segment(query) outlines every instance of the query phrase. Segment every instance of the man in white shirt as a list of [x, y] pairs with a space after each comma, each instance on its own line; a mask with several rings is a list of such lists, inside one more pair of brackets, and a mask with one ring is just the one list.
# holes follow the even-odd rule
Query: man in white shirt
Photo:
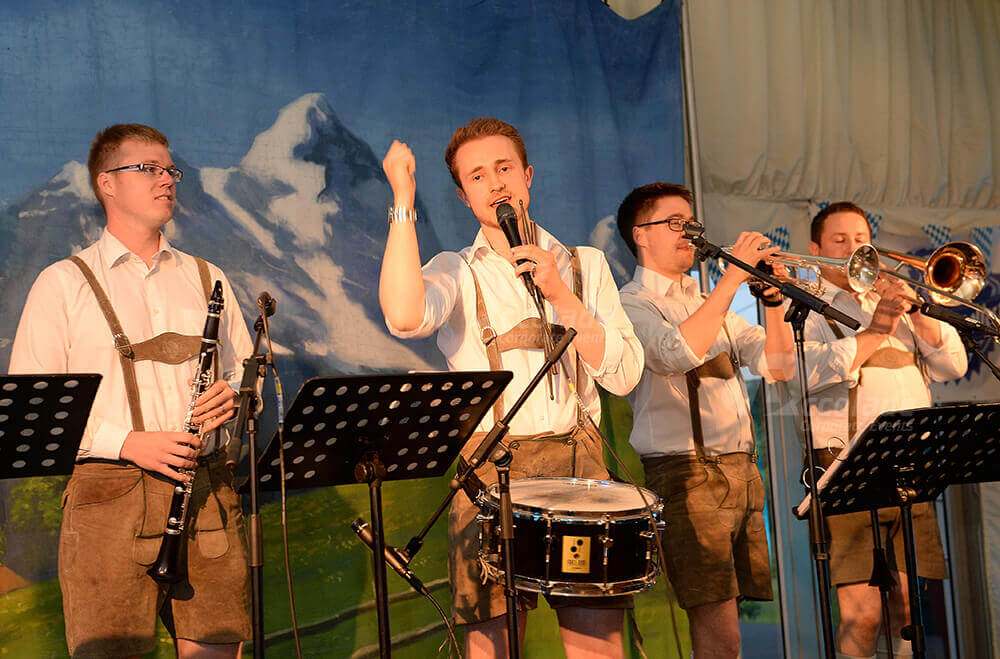
[[[473, 245], [459, 252], [441, 252], [421, 269], [415, 225], [415, 160], [407, 145], [394, 141], [382, 163], [395, 197], [380, 281], [380, 300], [389, 330], [399, 338], [426, 337], [436, 331], [438, 344], [452, 370], [505, 369], [515, 375], [497, 406], [462, 452], [467, 457], [482, 436], [520, 394], [544, 362], [537, 312], [519, 275], [531, 272], [549, 321], [579, 331], [553, 380], [552, 396], [543, 381], [510, 423], [511, 477], [560, 476], [607, 478], [600, 440], [588, 426], [587, 414], [599, 421], [600, 403], [595, 384], [622, 396], [636, 384], [642, 367], [641, 349], [621, 306], [607, 262], [600, 251], [587, 247], [567, 248], [527, 218], [533, 169], [528, 163], [524, 143], [514, 126], [493, 118], [476, 119], [456, 130], [444, 155], [460, 196], [481, 226]], [[467, 657], [506, 656], [505, 599], [499, 585], [483, 584], [476, 558], [479, 528], [474, 520], [477, 509], [461, 494], [452, 505], [449, 522], [449, 562], [455, 619], [466, 626]], [[622, 608], [631, 606], [631, 598], [548, 598], [556, 610], [567, 657], [622, 657]], [[521, 235], [537, 234], [537, 240], [511, 249], [497, 221], [497, 208], [502, 202], [523, 209]], [[534, 598], [522, 592], [519, 619], [523, 635], [525, 610], [534, 607]], [[493, 465], [486, 465], [476, 473], [486, 482], [496, 481]], [[574, 382], [587, 409], [578, 410], [568, 384]]]
[[[875, 291], [860, 295], [852, 290], [842, 269], [824, 267], [823, 272], [824, 300], [861, 323], [863, 330], [856, 332], [811, 313], [805, 324], [807, 378], [809, 383], [815, 458], [820, 466], [829, 466], [843, 447], [864, 432], [867, 426], [883, 412], [931, 406], [927, 382], [952, 380], [964, 374], [968, 362], [956, 329], [915, 311], [907, 314], [917, 296], [907, 284], [895, 278], [879, 278]], [[840, 612], [838, 647], [842, 657], [873, 657], [881, 626], [881, 603], [878, 589], [867, 584], [872, 572], [872, 531], [869, 513], [829, 516], [831, 581], [836, 585]], [[812, 255], [845, 259], [858, 247], [871, 241], [871, 229], [863, 210], [851, 202], [838, 202], [821, 210], [812, 221], [809, 250]], [[904, 559], [898, 507], [879, 511], [882, 538], [896, 583], [890, 593], [890, 612], [895, 656], [911, 655], [910, 644], [899, 637], [899, 631], [909, 620]], [[913, 507], [920, 575], [926, 578], [945, 578], [946, 568], [933, 504], [925, 503]]]
[[[102, 130], [94, 140], [88, 162], [92, 187], [106, 214], [108, 223], [100, 239], [74, 256], [51, 265], [40, 274], [29, 293], [12, 348], [10, 373], [98, 373], [103, 376], [64, 498], [58, 569], [71, 656], [133, 656], [154, 651], [157, 613], [174, 636], [179, 657], [236, 657], [249, 633], [249, 578], [246, 543], [239, 503], [221, 445], [222, 425], [234, 415], [234, 385], [239, 382], [238, 366], [253, 349], [233, 292], [221, 270], [171, 247], [159, 230], [172, 218], [180, 172], [173, 164], [166, 138], [156, 129], [137, 124], [118, 124]], [[190, 479], [178, 470], [196, 470], [183, 558], [187, 578], [171, 587], [159, 586], [145, 571], [156, 559], [167, 520], [167, 512], [176, 482]], [[197, 398], [191, 421], [201, 425], [201, 436], [179, 431], [187, 414], [212, 282], [223, 283], [224, 309], [220, 322], [214, 382]]]
[[[740, 649], [737, 603], [739, 599], [772, 599], [770, 567], [763, 519], [764, 487], [759, 473], [750, 406], [739, 368], [744, 365], [771, 381], [791, 378], [794, 362], [790, 327], [783, 321], [780, 297], [773, 288], [758, 291], [766, 306], [767, 333], [729, 310], [735, 293], [748, 274], [730, 265], [709, 295], [701, 296], [697, 282], [686, 274], [693, 267], [695, 251], [683, 232], [685, 223], [694, 222], [691, 194], [685, 187], [667, 183], [654, 183], [634, 189], [620, 205], [617, 220], [620, 233], [639, 261], [633, 280], [621, 289], [622, 303], [644, 348], [645, 368], [640, 383], [629, 397], [635, 415], [630, 441], [643, 460], [647, 486], [663, 498], [666, 527], [661, 536], [669, 578], [689, 618], [694, 657], [736, 657]], [[741, 233], [733, 248], [734, 257], [754, 265], [777, 251], [761, 233]]]

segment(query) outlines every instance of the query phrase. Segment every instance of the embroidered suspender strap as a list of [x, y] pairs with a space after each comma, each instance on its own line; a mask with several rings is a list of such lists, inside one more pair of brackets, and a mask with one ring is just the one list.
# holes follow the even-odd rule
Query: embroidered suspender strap
[[[479, 282], [470, 264], [466, 261], [469, 271], [474, 283], [476, 298], [476, 312], [477, 320], [480, 330], [480, 337], [484, 345], [489, 364], [491, 370], [501, 370], [500, 350], [497, 341], [497, 333], [491, 325]], [[494, 423], [500, 422], [504, 414], [503, 396], [497, 399], [492, 408]]]
[[[207, 262], [199, 257], [194, 257], [196, 262], [198, 271], [204, 294], [206, 305], [210, 302], [214, 285], [211, 278]], [[221, 377], [220, 353], [219, 345], [218, 343], [213, 362], [214, 364], [216, 378]], [[200, 350], [200, 338], [198, 338], [199, 345], [195, 347], [196, 355]]]
[[127, 398], [133, 429], [140, 432], [144, 430], [144, 424], [139, 400], [138, 389], [133, 361], [134, 353], [132, 346], [125, 334], [106, 294], [92, 271], [77, 255], [68, 257], [80, 270], [96, 296], [98, 303], [112, 333], [115, 348], [118, 352], [122, 369]]
[[[504, 350], [537, 346], [528, 336], [511, 336], [511, 333], [505, 333], [501, 338], [491, 324], [478, 279], [470, 263], [466, 262], [474, 284], [476, 299], [476, 312], [477, 322], [480, 329], [480, 337], [484, 345], [491, 370], [502, 370], [501, 354]], [[578, 254], [575, 248], [569, 248], [574, 279], [574, 294], [582, 301], [582, 273]], [[494, 423], [500, 421], [505, 413], [502, 396], [493, 406]], [[583, 369], [580, 357], [577, 352], [576, 365], [577, 387], [582, 381]], [[532, 328], [536, 323], [525, 324], [524, 320], [510, 331], [517, 334], [518, 328]], [[584, 426], [584, 418], [581, 410], [577, 409], [577, 422], [580, 427]], [[553, 332], [566, 330], [557, 325], [552, 325]], [[540, 319], [529, 318], [525, 321], [537, 321], [540, 329]]]

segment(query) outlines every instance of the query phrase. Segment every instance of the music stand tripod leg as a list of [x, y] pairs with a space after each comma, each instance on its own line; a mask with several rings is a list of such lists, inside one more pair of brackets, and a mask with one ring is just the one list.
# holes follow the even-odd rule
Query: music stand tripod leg
[[910, 612], [910, 624], [904, 627], [902, 631], [902, 638], [911, 641], [914, 659], [923, 659], [926, 655], [924, 630], [922, 622], [922, 610], [919, 591], [919, 585], [911, 504], [905, 501], [900, 506], [902, 519], [904, 551], [905, 555], [908, 586], [908, 596]]
[[882, 541], [877, 507], [869, 510], [872, 527], [873, 539], [873, 569], [868, 585], [879, 588], [882, 614], [882, 628], [886, 639], [889, 655], [893, 654], [891, 623], [889, 604], [889, 591], [893, 584], [892, 576], [889, 570], [884, 547]]
[[373, 548], [372, 554], [374, 583], [378, 625], [380, 658], [387, 659], [391, 656], [391, 642], [386, 572], [384, 529], [382, 514], [381, 484], [386, 475], [385, 465], [379, 460], [378, 454], [369, 454], [355, 466], [355, 476], [358, 482], [367, 482], [369, 486], [370, 502], [370, 511], [372, 522]]

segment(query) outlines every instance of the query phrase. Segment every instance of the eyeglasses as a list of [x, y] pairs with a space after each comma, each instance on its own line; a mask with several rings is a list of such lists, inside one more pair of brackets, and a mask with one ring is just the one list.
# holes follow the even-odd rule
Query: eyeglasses
[[179, 169], [173, 166], [169, 167], [164, 167], [156, 164], [148, 163], [138, 163], [105, 170], [105, 173], [124, 171], [137, 171], [145, 174], [155, 179], [158, 178], [165, 172], [176, 182], [181, 182], [184, 173]]
[[664, 219], [635, 225], [638, 227], [651, 226], [661, 224], [667, 224], [670, 230], [676, 232], [683, 232], [690, 224], [690, 230], [698, 232], [703, 231], [704, 227], [695, 217], [686, 218], [679, 216], [674, 216]]

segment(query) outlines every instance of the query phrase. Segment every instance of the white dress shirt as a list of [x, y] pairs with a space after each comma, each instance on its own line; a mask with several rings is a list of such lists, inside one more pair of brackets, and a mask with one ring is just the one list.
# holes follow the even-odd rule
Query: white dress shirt
[[[121, 364], [106, 320], [95, 295], [78, 267], [69, 260], [60, 260], [43, 270], [30, 289], [13, 344], [9, 370], [10, 374], [99, 373], [103, 376], [77, 457], [117, 460], [126, 436], [132, 429]], [[168, 331], [201, 337], [206, 320], [207, 306], [195, 258], [171, 247], [163, 235], [151, 269], [105, 229], [100, 239], [77, 254], [90, 268], [105, 291], [128, 339], [136, 344]], [[180, 431], [190, 401], [190, 383], [198, 364], [197, 355], [175, 366], [146, 360], [134, 362], [144, 425], [147, 431]], [[209, 264], [211, 279], [223, 281], [224, 309], [219, 328], [221, 377], [238, 390], [242, 360], [252, 354], [252, 343], [229, 282], [219, 268]], [[202, 454], [210, 454], [218, 447], [206, 445]]]
[[[641, 456], [696, 455], [685, 373], [726, 351], [754, 373], [770, 378], [764, 349], [766, 336], [763, 328], [749, 323], [736, 313], [727, 310], [722, 329], [704, 356], [699, 358], [692, 352], [678, 327], [704, 303], [697, 281], [684, 274], [679, 283], [651, 270], [637, 266], [633, 279], [621, 289], [622, 303], [644, 348], [645, 368], [639, 384], [629, 396], [633, 411], [633, 427], [629, 442]], [[753, 453], [755, 439], [747, 394], [740, 377], [727, 378], [702, 378], [698, 392], [706, 455], [740, 452]]]
[[[844, 338], [838, 339], [823, 316], [811, 312], [804, 327], [807, 381], [809, 385], [810, 411], [815, 448], [842, 448], [854, 438], [848, 436], [848, 393], [851, 386], [857, 385], [857, 435], [861, 434], [871, 422], [883, 412], [926, 407], [932, 403], [927, 381], [918, 366], [912, 365], [897, 369], [874, 367], [850, 370], [856, 354], [855, 331], [841, 325], [837, 326]], [[945, 381], [961, 377], [967, 369], [967, 355], [956, 330], [950, 325], [941, 322], [942, 345], [933, 347], [916, 334], [909, 316], [904, 313], [895, 333], [880, 348], [891, 348], [916, 353], [928, 378], [935, 381]], [[874, 291], [860, 296], [844, 290], [823, 279], [824, 292], [821, 297], [832, 306], [857, 320], [864, 329], [870, 324], [879, 297]], [[798, 397], [797, 380], [788, 382], [790, 396]]]
[[[431, 259], [422, 269], [426, 295], [424, 316], [421, 326], [411, 331], [400, 331], [386, 322], [391, 334], [401, 338], [427, 337], [438, 329], [437, 343], [452, 371], [489, 370], [488, 358], [480, 333], [476, 312], [476, 294], [470, 266], [478, 279], [491, 325], [500, 336], [526, 318], [538, 316], [524, 283], [515, 274], [513, 266], [494, 251], [480, 230], [473, 244], [460, 252], [441, 252]], [[600, 402], [594, 379], [613, 394], [624, 395], [634, 387], [642, 371], [642, 349], [624, 312], [608, 265], [602, 252], [591, 247], [579, 247], [583, 287], [583, 303], [605, 330], [604, 357], [598, 369], [584, 362], [585, 380], [579, 388], [584, 404], [597, 422], [600, 418]], [[567, 384], [567, 377], [575, 377], [576, 352], [571, 344], [560, 363], [559, 373], [555, 378], [555, 401], [550, 399], [543, 379], [511, 421], [510, 432], [517, 435], [569, 432], [576, 424], [576, 407]], [[516, 349], [501, 354], [502, 367], [515, 375], [503, 394], [505, 409], [509, 409], [545, 361], [542, 349]], [[537, 233], [539, 247], [554, 254], [562, 278], [572, 290], [573, 277], [570, 253], [556, 239], [539, 227]], [[574, 327], [573, 319], [561, 319], [546, 301], [546, 314], [550, 322]], [[493, 416], [487, 413], [478, 429], [487, 432], [493, 425]]]

